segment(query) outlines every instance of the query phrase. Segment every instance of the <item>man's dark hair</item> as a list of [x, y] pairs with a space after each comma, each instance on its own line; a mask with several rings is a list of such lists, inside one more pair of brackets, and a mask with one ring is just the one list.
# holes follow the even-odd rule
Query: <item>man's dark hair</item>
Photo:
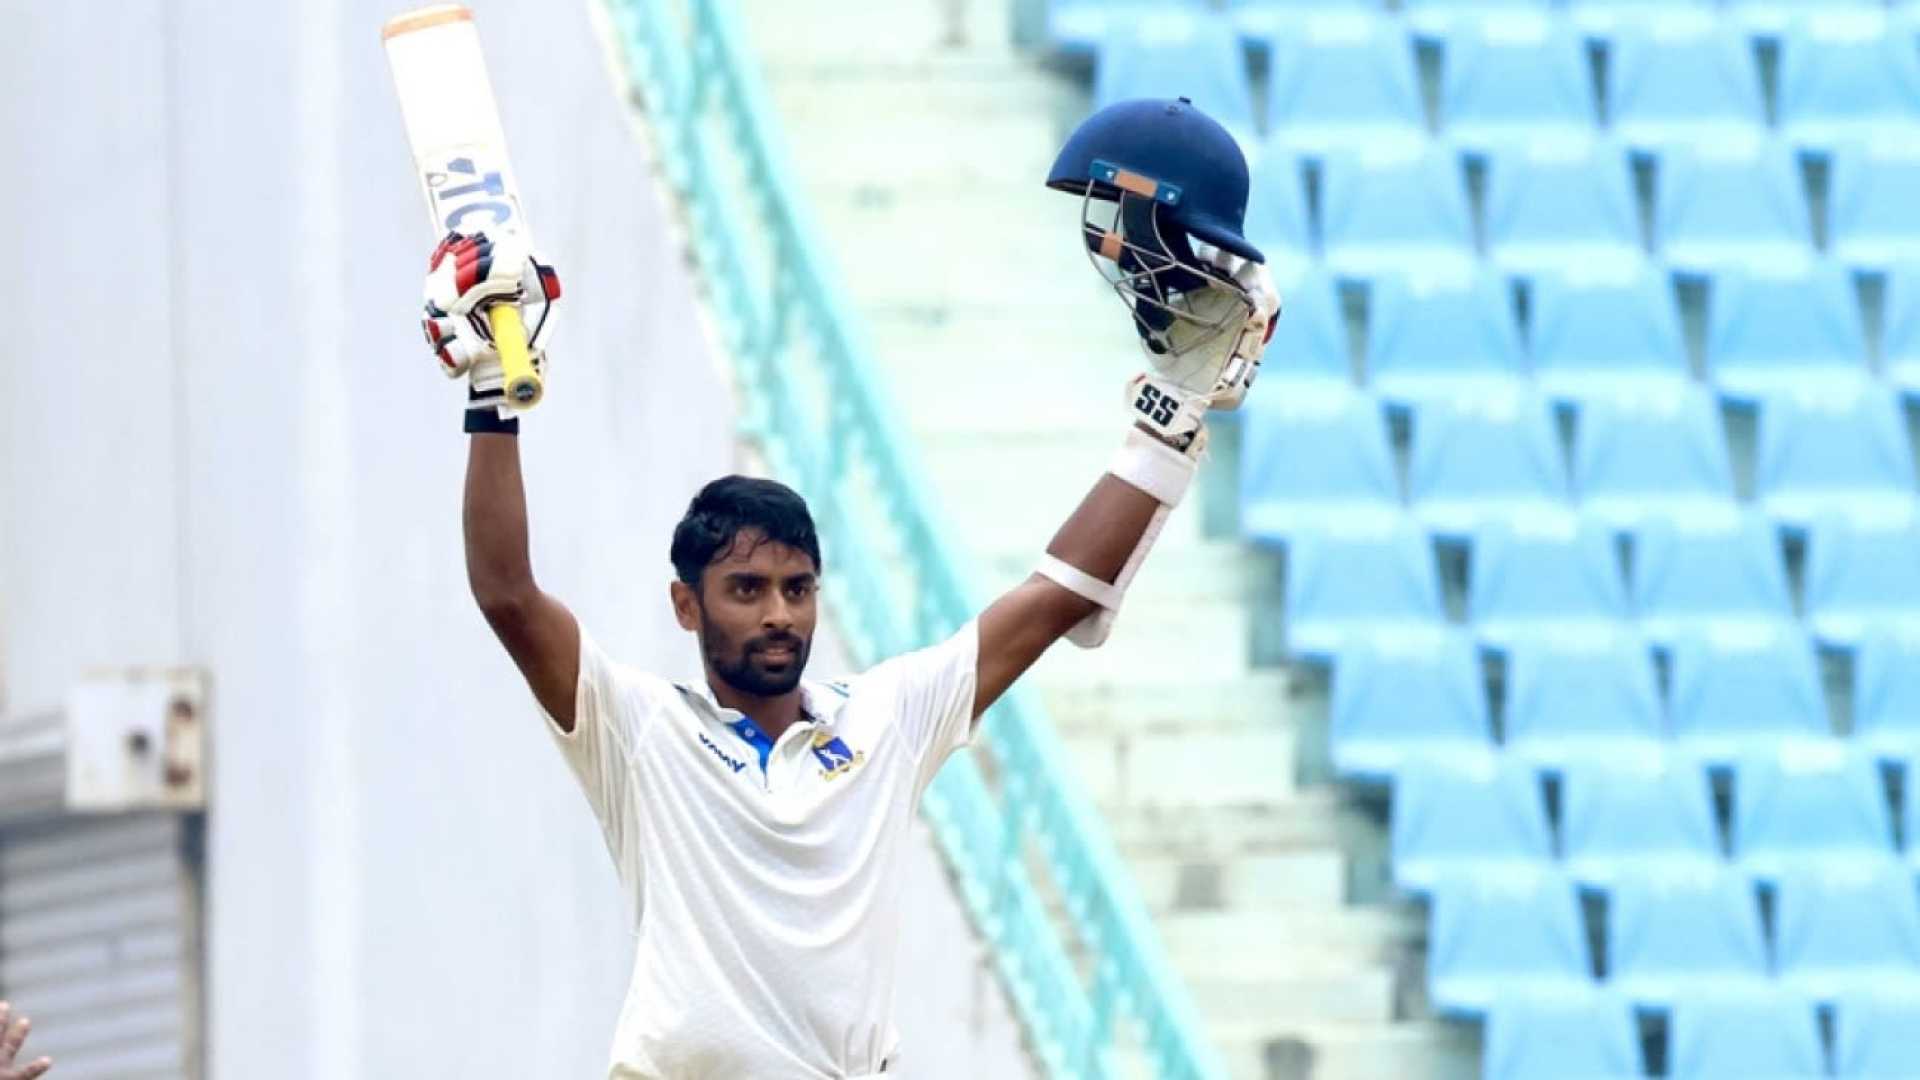
[[696, 494], [674, 532], [669, 555], [678, 579], [697, 588], [703, 569], [730, 548], [741, 530], [757, 531], [765, 541], [778, 542], [810, 556], [818, 573], [823, 567], [814, 523], [803, 499], [789, 487], [772, 480], [730, 474], [710, 482]]

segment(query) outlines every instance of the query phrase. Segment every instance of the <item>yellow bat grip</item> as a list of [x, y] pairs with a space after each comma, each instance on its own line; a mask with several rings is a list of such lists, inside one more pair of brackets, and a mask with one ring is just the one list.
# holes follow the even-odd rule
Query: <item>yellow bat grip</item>
[[514, 409], [529, 409], [541, 400], [544, 388], [540, 375], [533, 369], [528, 348], [525, 329], [517, 307], [511, 303], [501, 302], [490, 305], [487, 310], [495, 344], [501, 358], [507, 402]]

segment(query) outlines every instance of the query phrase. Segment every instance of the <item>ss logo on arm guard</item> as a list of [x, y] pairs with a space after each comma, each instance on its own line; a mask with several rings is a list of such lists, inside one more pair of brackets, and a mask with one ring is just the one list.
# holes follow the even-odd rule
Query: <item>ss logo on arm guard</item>
[[1170, 396], [1163, 394], [1157, 387], [1144, 383], [1134, 404], [1135, 409], [1145, 415], [1155, 424], [1165, 426], [1172, 421], [1178, 407], [1178, 402]]

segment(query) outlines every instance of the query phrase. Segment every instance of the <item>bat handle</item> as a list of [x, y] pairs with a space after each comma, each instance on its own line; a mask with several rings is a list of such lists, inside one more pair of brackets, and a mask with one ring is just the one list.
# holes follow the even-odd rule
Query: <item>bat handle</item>
[[509, 302], [499, 302], [489, 306], [487, 311], [494, 342], [501, 358], [507, 404], [514, 409], [529, 409], [541, 400], [544, 388], [541, 376], [533, 369], [524, 326], [517, 306]]

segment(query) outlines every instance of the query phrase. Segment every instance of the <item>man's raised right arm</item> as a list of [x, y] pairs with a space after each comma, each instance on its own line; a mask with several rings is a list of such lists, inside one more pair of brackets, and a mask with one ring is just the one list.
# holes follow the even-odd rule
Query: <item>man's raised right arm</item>
[[580, 652], [580, 629], [568, 608], [538, 588], [531, 571], [526, 508], [516, 434], [481, 433], [471, 435], [463, 512], [466, 563], [471, 591], [484, 617], [523, 674], [539, 703], [563, 731], [573, 731]]

